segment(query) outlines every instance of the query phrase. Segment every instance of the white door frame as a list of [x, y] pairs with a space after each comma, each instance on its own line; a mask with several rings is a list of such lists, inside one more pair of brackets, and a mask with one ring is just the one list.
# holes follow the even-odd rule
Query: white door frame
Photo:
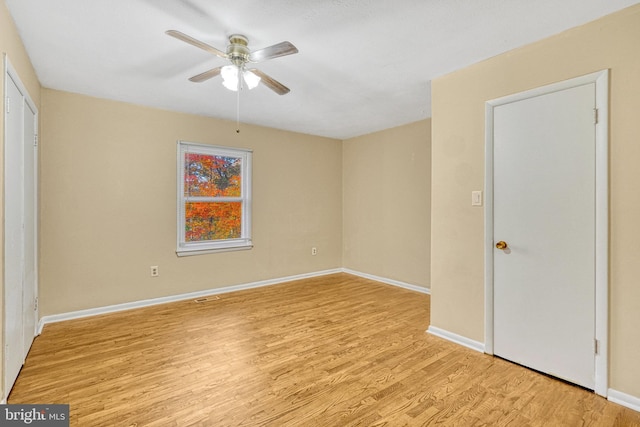
[[[33, 215], [34, 225], [34, 254], [33, 254], [35, 266], [34, 279], [34, 296], [37, 302], [39, 285], [38, 269], [39, 261], [38, 257], [39, 249], [39, 214], [38, 179], [39, 161], [37, 140], [39, 119], [39, 113], [35, 103], [34, 103], [15, 69], [12, 65], [7, 54], [4, 54], [3, 62], [4, 68], [4, 92], [5, 98], [8, 90], [8, 81], [11, 79], [23, 96], [23, 100], [34, 113], [34, 132], [36, 139], [34, 142], [33, 156], [34, 168], [33, 172], [34, 198]], [[7, 319], [4, 318], [6, 299], [3, 297], [2, 317], [3, 316], [2, 344], [3, 365], [2, 386], [4, 394], [2, 401], [5, 401], [10, 391], [7, 386], [6, 352], [6, 335]], [[8, 132], [6, 116], [6, 110], [7, 104], [6, 99], [2, 99], [3, 104], [2, 111], [4, 115], [4, 122], [3, 137], [4, 145], [3, 150], [6, 151], [6, 146], [8, 139]], [[37, 330], [39, 314], [39, 304], [36, 303], [33, 314], [35, 327], [33, 333], [34, 338], [37, 334]], [[6, 206], [4, 187], [0, 187], [0, 191], [2, 191], [3, 205], [3, 210]], [[3, 296], [7, 290], [2, 288]], [[7, 169], [3, 166], [3, 175]], [[24, 352], [24, 345], [19, 350]], [[30, 152], [24, 151], [26, 156]], [[4, 221], [2, 224], [4, 235]], [[4, 272], [4, 258], [2, 271]], [[7, 161], [6, 156], [4, 156], [4, 161]], [[3, 176], [4, 182], [6, 182], [6, 178]]]
[[596, 111], [593, 116], [598, 120], [595, 126], [596, 161], [595, 170], [596, 177], [595, 190], [595, 303], [595, 337], [597, 348], [595, 359], [595, 393], [606, 397], [608, 389], [608, 258], [609, 237], [608, 226], [608, 121], [609, 70], [604, 70], [576, 78], [488, 101], [485, 105], [485, 230], [484, 255], [485, 267], [485, 352], [493, 355], [494, 337], [493, 321], [494, 317], [494, 283], [493, 266], [494, 258], [493, 223], [494, 219], [493, 204], [493, 137], [494, 107], [595, 82]]

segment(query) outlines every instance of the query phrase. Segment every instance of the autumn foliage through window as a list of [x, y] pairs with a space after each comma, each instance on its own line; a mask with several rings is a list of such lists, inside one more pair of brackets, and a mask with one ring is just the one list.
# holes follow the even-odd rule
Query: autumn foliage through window
[[[216, 156], [192, 153], [185, 153], [185, 194], [186, 198], [199, 197], [241, 197], [241, 158]], [[242, 207], [240, 202], [187, 202], [185, 208], [185, 241], [193, 241], [214, 240], [239, 238], [241, 234], [241, 221]]]
[[185, 153], [185, 195], [189, 197], [201, 196], [206, 197], [219, 197], [223, 196], [236, 197], [241, 195], [241, 159], [239, 158], [217, 156], [193, 153]]

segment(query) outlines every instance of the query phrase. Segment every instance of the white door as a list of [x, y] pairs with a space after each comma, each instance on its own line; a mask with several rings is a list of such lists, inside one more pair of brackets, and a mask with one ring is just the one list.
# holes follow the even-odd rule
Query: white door
[[4, 390], [6, 398], [23, 364], [36, 332], [37, 260], [37, 150], [36, 143], [37, 113], [16, 75], [7, 63], [5, 74], [5, 132], [4, 155], [4, 333]]
[[6, 95], [9, 99], [5, 108], [5, 127], [6, 131], [5, 148], [5, 181], [4, 190], [5, 222], [4, 226], [5, 238], [5, 254], [4, 258], [5, 274], [5, 385], [5, 394], [9, 391], [19, 372], [24, 361], [23, 293], [24, 273], [24, 259], [23, 210], [24, 204], [23, 195], [24, 175], [23, 114], [23, 104], [22, 95], [12, 78], [8, 78]]
[[596, 90], [594, 82], [496, 106], [493, 111], [493, 244], [504, 241], [507, 248], [493, 248], [493, 351], [496, 355], [588, 388], [594, 389], [595, 337], [595, 245], [596, 234], [595, 207], [596, 140], [594, 115]]

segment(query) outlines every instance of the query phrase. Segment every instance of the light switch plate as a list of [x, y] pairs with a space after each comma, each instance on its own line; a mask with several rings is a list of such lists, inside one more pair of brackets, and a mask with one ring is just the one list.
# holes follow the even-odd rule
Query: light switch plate
[[472, 191], [471, 196], [472, 201], [471, 205], [474, 206], [482, 206], [483, 203], [482, 198], [482, 191]]

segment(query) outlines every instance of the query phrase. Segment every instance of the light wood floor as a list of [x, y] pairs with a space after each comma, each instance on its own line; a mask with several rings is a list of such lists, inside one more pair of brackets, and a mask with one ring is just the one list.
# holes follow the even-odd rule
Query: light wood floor
[[435, 425], [486, 426], [640, 426], [640, 414], [581, 389], [493, 357], [474, 352], [425, 333], [429, 322], [429, 296], [343, 274], [339, 274], [218, 296], [217, 300], [201, 303], [188, 301], [47, 325], [41, 336], [36, 339], [8, 403], [70, 403], [71, 426], [404, 426]]

